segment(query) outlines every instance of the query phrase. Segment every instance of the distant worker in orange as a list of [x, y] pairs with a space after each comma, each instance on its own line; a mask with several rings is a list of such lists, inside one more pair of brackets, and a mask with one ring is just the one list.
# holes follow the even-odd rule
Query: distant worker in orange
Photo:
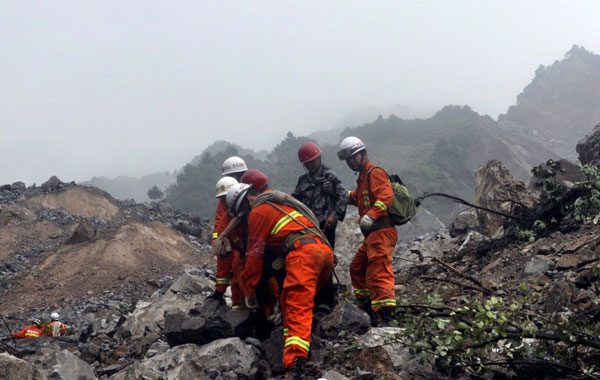
[[26, 327], [19, 332], [17, 333], [11, 333], [11, 337], [19, 339], [24, 338], [35, 338], [40, 337], [42, 332], [41, 327], [41, 321], [38, 319], [33, 319], [31, 325]]
[[[233, 266], [234, 256], [231, 247], [230, 240], [227, 240], [226, 246], [223, 246], [223, 242], [217, 238], [229, 222], [225, 197], [229, 189], [238, 182], [234, 177], [224, 176], [216, 183], [215, 190], [219, 205], [217, 208], [217, 215], [215, 218], [215, 225], [213, 235], [213, 245], [214, 253], [217, 257], [217, 267], [215, 291], [209, 297], [224, 303], [223, 296], [229, 285], [230, 287], [233, 276]], [[240, 300], [238, 294], [232, 289], [232, 299], [234, 306], [239, 306]], [[237, 295], [238, 299], [234, 299]], [[217, 239], [219, 244], [216, 244]]]
[[42, 336], [61, 336], [66, 335], [68, 326], [59, 321], [60, 316], [57, 312], [53, 312], [50, 317], [50, 323], [46, 324], [42, 327]]
[[391, 325], [395, 319], [396, 302], [394, 284], [394, 274], [392, 264], [392, 254], [397, 241], [397, 231], [390, 219], [388, 211], [392, 204], [394, 194], [386, 172], [369, 161], [365, 145], [358, 137], [350, 136], [341, 141], [337, 155], [340, 160], [345, 160], [349, 168], [359, 173], [356, 190], [348, 192], [349, 204], [358, 206], [359, 214], [359, 226], [365, 238], [357, 253], [351, 262], [350, 269], [351, 280], [359, 305], [370, 315], [372, 325], [378, 325], [381, 319], [385, 327]]
[[[309, 352], [315, 295], [323, 286], [331, 274], [334, 260], [332, 250], [318, 229], [318, 221], [307, 207], [289, 195], [278, 192], [265, 192], [261, 194], [250, 185], [241, 183], [232, 187], [227, 194], [228, 205], [235, 214], [248, 215], [248, 244], [245, 269], [242, 273], [242, 286], [245, 296], [246, 306], [251, 310], [258, 307], [256, 288], [263, 272], [264, 266], [270, 265], [274, 268], [285, 267], [285, 275], [280, 299], [285, 339], [283, 355], [283, 364], [292, 379], [302, 379]], [[299, 204], [294, 207], [288, 205], [294, 202]], [[303, 214], [309, 215], [313, 221]]]

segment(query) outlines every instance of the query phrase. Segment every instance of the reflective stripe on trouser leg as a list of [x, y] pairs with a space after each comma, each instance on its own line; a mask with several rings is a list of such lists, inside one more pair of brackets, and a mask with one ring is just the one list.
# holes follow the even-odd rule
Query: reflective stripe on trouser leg
[[285, 347], [287, 347], [291, 345], [295, 345], [306, 351], [307, 355], [308, 354], [310, 347], [310, 342], [302, 339], [302, 338], [295, 336], [288, 336], [285, 340]]
[[396, 305], [396, 300], [394, 299], [385, 299], [381, 300], [373, 301], [371, 303], [372, 309], [377, 309], [383, 307], [395, 307]]
[[217, 256], [217, 263], [216, 284], [215, 288], [219, 291], [224, 293], [227, 289], [227, 287], [231, 284], [231, 280], [233, 277], [232, 267], [233, 265], [234, 255], [229, 255], [226, 257]]
[[296, 356], [307, 358], [310, 345], [310, 337], [312, 325], [312, 311], [314, 304], [314, 297], [320, 286], [324, 285], [331, 274], [331, 269], [333, 265], [333, 254], [328, 246], [322, 243], [301, 245], [297, 243], [294, 250], [290, 251], [286, 258], [286, 275], [283, 285], [281, 299], [282, 313], [284, 321], [284, 328], [289, 329], [289, 334], [285, 344], [283, 355], [283, 366], [288, 369], [293, 363]]
[[366, 281], [366, 270], [368, 262], [366, 247], [364, 241], [355, 255], [352, 260], [349, 267], [350, 272], [351, 282], [354, 289], [356, 298], [360, 300], [371, 295]]
[[392, 255], [397, 239], [397, 230], [393, 227], [372, 231], [365, 240], [364, 244], [366, 247], [368, 262], [366, 269], [366, 279], [367, 287], [370, 291], [373, 310], [377, 310], [383, 307], [395, 306], [394, 273], [392, 265]]

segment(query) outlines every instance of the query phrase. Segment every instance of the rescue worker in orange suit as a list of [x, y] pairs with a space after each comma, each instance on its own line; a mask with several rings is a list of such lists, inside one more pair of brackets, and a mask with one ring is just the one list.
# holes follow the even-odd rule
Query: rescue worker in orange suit
[[[279, 298], [279, 287], [275, 278], [266, 273], [265, 278], [261, 278], [260, 284], [256, 287], [260, 289], [257, 293], [262, 296], [258, 298], [259, 304], [264, 305], [265, 313], [269, 320], [273, 319], [276, 304]], [[252, 185], [253, 189], [257, 189], [258, 194], [269, 190], [268, 177], [262, 172], [255, 169], [249, 169], [242, 177], [240, 181], [242, 183]], [[238, 281], [241, 282], [241, 274], [245, 265], [245, 253], [244, 256], [240, 258], [240, 262], [238, 268], [240, 268]], [[247, 230], [247, 220], [245, 220], [245, 226]]]
[[67, 330], [68, 326], [59, 321], [60, 316], [57, 312], [53, 312], [50, 317], [50, 323], [46, 324], [42, 328], [42, 336], [61, 336], [66, 335]]
[[[223, 176], [216, 184], [215, 190], [219, 205], [217, 208], [217, 214], [215, 218], [215, 225], [213, 235], [213, 254], [217, 256], [217, 267], [215, 291], [208, 297], [224, 303], [223, 296], [228, 286], [230, 286], [233, 276], [233, 268], [234, 254], [231, 250], [224, 247], [222, 241], [216, 242], [219, 235], [225, 228], [230, 220], [228, 215], [225, 197], [229, 188], [238, 183], [237, 179], [227, 176]], [[232, 302], [233, 306], [239, 306], [241, 299], [237, 290], [232, 287]], [[239, 245], [243, 244], [244, 237], [234, 236], [239, 239], [237, 241], [229, 240], [227, 242], [234, 242], [238, 244], [230, 244], [237, 249], [240, 249]]]
[[[239, 182], [244, 173], [248, 170], [244, 160], [241, 157], [233, 156], [228, 158], [223, 162], [222, 167], [221, 173], [222, 177], [226, 177], [225, 176], [234, 178], [238, 182]], [[215, 226], [215, 230], [219, 224], [221, 219], [227, 212], [227, 206], [224, 200], [223, 202], [218, 202], [215, 218], [214, 228]], [[213, 244], [216, 238], [217, 239], [219, 235], [217, 231], [213, 230], [212, 240]]]
[[[283, 364], [292, 379], [302, 379], [305, 365], [308, 358], [313, 318], [314, 297], [330, 276], [334, 264], [333, 252], [327, 243], [322, 241], [321, 237], [313, 233], [315, 226], [309, 219], [292, 207], [275, 202], [256, 204], [259, 193], [250, 186], [242, 183], [231, 188], [227, 196], [229, 207], [237, 214], [248, 215], [248, 243], [246, 263], [242, 276], [242, 283], [246, 304], [249, 309], [257, 308], [256, 287], [263, 271], [263, 265], [275, 265], [277, 261], [286, 268], [280, 300], [284, 331], [284, 339]], [[265, 256], [265, 249], [279, 253], [278, 259], [270, 263]]]
[[359, 226], [365, 238], [350, 264], [351, 281], [360, 307], [370, 315], [372, 325], [378, 325], [382, 320], [382, 325], [387, 326], [394, 325], [396, 303], [394, 285], [394, 274], [392, 264], [392, 254], [397, 241], [397, 231], [390, 219], [388, 210], [392, 203], [394, 194], [386, 172], [369, 161], [365, 145], [361, 140], [353, 136], [345, 138], [340, 144], [338, 154], [339, 160], [345, 160], [350, 169], [359, 173], [356, 190], [348, 192], [349, 203], [358, 206], [359, 214]]
[[11, 331], [11, 336], [18, 339], [25, 338], [35, 338], [40, 337], [42, 333], [41, 326], [41, 321], [38, 319], [33, 319], [31, 325], [26, 327], [19, 332], [17, 333], [12, 333]]

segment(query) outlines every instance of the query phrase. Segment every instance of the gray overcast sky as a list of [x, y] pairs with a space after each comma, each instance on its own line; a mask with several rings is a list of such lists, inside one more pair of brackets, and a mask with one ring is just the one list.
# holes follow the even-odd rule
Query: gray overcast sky
[[418, 108], [438, 108], [446, 104], [467, 104], [480, 113], [496, 117], [511, 105], [540, 64], [552, 64], [576, 43], [600, 54], [599, 1], [232, 1], [24, 1], [0, 1], [0, 184], [20, 180], [39, 183], [55, 173], [63, 180], [86, 180], [93, 176], [142, 175], [156, 171], [178, 169], [216, 139], [225, 139], [251, 148], [270, 148], [290, 130], [297, 134], [332, 128], [351, 111], [365, 107], [389, 108], [398, 104]]

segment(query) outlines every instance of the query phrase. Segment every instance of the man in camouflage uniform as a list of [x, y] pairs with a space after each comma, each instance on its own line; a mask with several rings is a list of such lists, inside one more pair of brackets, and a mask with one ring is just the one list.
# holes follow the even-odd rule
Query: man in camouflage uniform
[[[348, 198], [346, 190], [334, 171], [321, 164], [321, 149], [315, 144], [310, 142], [302, 145], [298, 151], [298, 158], [308, 172], [300, 176], [292, 195], [311, 209], [319, 221], [321, 228], [333, 249], [335, 245], [335, 234], [337, 222], [344, 220]], [[335, 304], [335, 292], [333, 286], [332, 277], [315, 299], [315, 305], [326, 305], [332, 309]]]

